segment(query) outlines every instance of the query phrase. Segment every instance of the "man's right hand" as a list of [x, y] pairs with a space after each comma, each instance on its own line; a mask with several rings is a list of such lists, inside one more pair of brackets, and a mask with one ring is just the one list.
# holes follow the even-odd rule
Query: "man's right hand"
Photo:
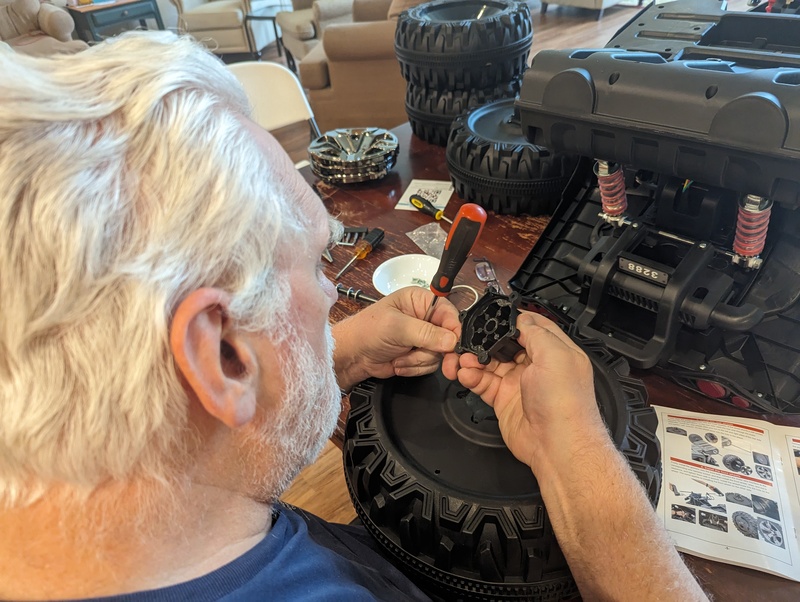
[[[644, 490], [624, 458], [615, 447], [604, 425], [595, 400], [592, 365], [581, 349], [551, 321], [537, 314], [521, 313], [517, 320], [520, 343], [524, 348], [512, 362], [501, 363], [494, 361], [482, 367], [473, 354], [459, 357], [458, 380], [494, 407], [505, 442], [517, 459], [529, 465], [538, 479], [541, 494], [557, 539], [584, 599], [617, 600], [707, 600], [706, 596], [678, 556], [660, 518], [654, 513]], [[445, 376], [452, 377], [455, 367], [444, 363]]]
[[554, 450], [573, 448], [570, 443], [581, 446], [598, 436], [607, 440], [607, 435], [595, 401], [592, 365], [585, 354], [555, 323], [537, 313], [521, 312], [517, 320], [517, 327], [520, 333], [518, 341], [524, 348], [512, 362], [501, 363], [495, 360], [483, 367], [472, 353], [461, 355], [457, 376], [460, 383], [482, 397], [485, 402], [494, 407], [505, 442], [516, 458], [527, 464], [536, 472], [538, 459], [548, 458], [554, 460]]

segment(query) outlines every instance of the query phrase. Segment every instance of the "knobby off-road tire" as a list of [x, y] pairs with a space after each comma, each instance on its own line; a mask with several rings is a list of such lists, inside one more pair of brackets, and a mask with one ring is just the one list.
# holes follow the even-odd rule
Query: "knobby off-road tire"
[[[344, 468], [349, 492], [360, 519], [397, 565], [428, 594], [448, 600], [558, 600], [578, 591], [556, 540], [537, 483], [528, 467], [516, 460], [503, 443], [493, 411], [478, 398], [438, 373], [424, 377], [366, 381], [353, 389], [344, 442]], [[655, 506], [661, 481], [659, 444], [655, 434], [657, 419], [654, 411], [646, 406], [646, 389], [641, 381], [628, 377], [628, 363], [610, 353], [601, 342], [584, 340], [580, 343], [593, 362], [598, 403], [613, 440], [625, 456]]]
[[508, 83], [486, 90], [455, 90], [441, 91], [408, 84], [405, 105], [410, 124], [415, 135], [429, 143], [446, 147], [451, 126], [455, 118], [469, 110], [500, 99], [515, 98], [520, 89], [520, 81], [515, 79]]
[[395, 36], [395, 49], [403, 76], [408, 82], [421, 87], [442, 90], [463, 90], [491, 88], [520, 77], [525, 69], [533, 35], [529, 8], [525, 3], [508, 0], [438, 0], [409, 9], [399, 16]]
[[748, 513], [743, 511], [737, 511], [732, 513], [732, 521], [739, 532], [747, 537], [757, 539], [758, 537], [758, 527], [756, 518]]
[[466, 201], [475, 203], [501, 214], [517, 215], [522, 214], [538, 215], [552, 213], [577, 163], [577, 157], [563, 154], [553, 155], [546, 148], [534, 145], [525, 138], [515, 111], [513, 98], [484, 105], [456, 118], [451, 126], [446, 153], [447, 165], [457, 194]]

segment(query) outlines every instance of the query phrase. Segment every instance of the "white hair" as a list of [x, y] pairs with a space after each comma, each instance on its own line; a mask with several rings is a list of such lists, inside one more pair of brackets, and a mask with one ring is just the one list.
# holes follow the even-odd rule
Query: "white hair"
[[47, 488], [61, 484], [89, 492], [105, 481], [123, 481], [136, 477], [169, 482], [175, 458], [182, 458], [187, 437], [187, 397], [179, 381], [169, 348], [168, 330], [173, 310], [188, 293], [202, 286], [216, 286], [233, 294], [228, 313], [249, 328], [280, 338], [289, 289], [279, 249], [302, 240], [309, 226], [243, 122], [249, 108], [241, 87], [220, 61], [190, 40], [165, 33], [131, 33], [73, 55], [38, 59], [0, 49], [0, 400], [0, 503], [10, 506], [33, 502]]

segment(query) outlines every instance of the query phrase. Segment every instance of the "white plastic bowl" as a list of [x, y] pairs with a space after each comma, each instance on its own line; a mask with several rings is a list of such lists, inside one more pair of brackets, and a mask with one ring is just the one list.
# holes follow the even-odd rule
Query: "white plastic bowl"
[[429, 288], [431, 280], [436, 273], [440, 262], [437, 258], [422, 254], [410, 254], [394, 257], [384, 262], [374, 271], [372, 279], [374, 287], [383, 295], [387, 295], [395, 291], [408, 286], [419, 286], [423, 288]]

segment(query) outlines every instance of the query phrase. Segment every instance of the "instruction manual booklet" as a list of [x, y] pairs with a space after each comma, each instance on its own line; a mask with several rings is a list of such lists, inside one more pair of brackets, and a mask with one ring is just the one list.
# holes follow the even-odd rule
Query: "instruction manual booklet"
[[679, 550], [694, 555], [764, 571], [800, 582], [800, 555], [796, 527], [800, 520], [800, 429], [773, 425], [765, 421], [682, 411], [653, 405], [659, 416], [658, 436], [662, 446], [663, 481], [657, 511]]

